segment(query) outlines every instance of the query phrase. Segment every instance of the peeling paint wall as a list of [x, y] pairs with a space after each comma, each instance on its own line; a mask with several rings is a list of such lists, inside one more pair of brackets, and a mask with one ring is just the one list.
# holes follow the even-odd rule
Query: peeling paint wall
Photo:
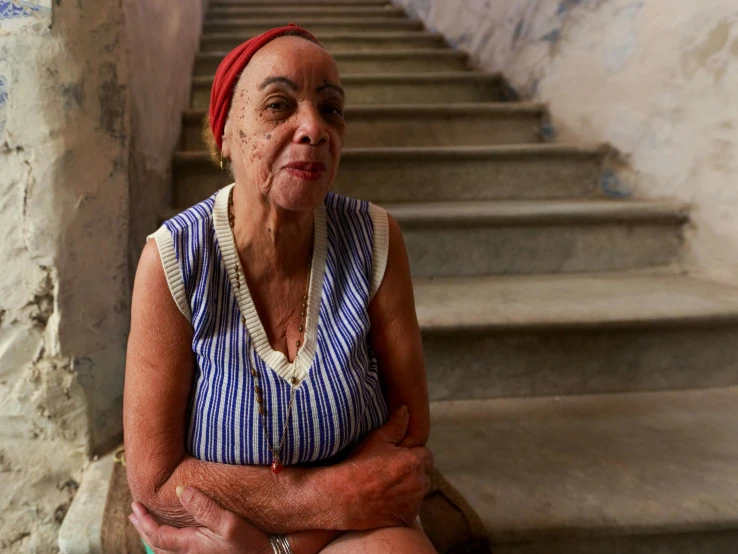
[[548, 102], [559, 140], [583, 142], [610, 142], [625, 155], [628, 169], [620, 175], [636, 197], [671, 198], [693, 203], [694, 228], [690, 233], [688, 261], [697, 270], [713, 278], [738, 283], [738, 188], [734, 184], [738, 171], [738, 102], [734, 101], [738, 83], [738, 4], [733, 0], [684, 0], [676, 3], [670, 0], [509, 0], [505, 2], [487, 0], [394, 0], [433, 29], [445, 35], [453, 45], [470, 53], [475, 63], [487, 71], [502, 71], [522, 97]]
[[129, 0], [0, 0], [0, 220], [3, 230], [0, 242], [0, 433], [0, 552], [55, 553], [59, 525], [73, 496], [88, 457], [120, 442], [123, 377], [128, 326], [132, 253], [142, 248], [140, 235], [155, 229], [155, 213], [165, 206], [169, 187], [167, 168], [179, 131], [179, 119], [173, 115], [187, 103], [192, 63], [201, 26], [202, 0], [182, 0], [165, 15], [164, 0], [145, 2]]
[[[11, 0], [13, 17], [0, 20], [0, 74], [3, 80], [2, 132], [0, 136], [0, 220], [4, 224], [0, 244], [0, 405], [0, 549], [4, 552], [55, 552], [56, 532], [76, 487], [87, 454], [93, 444], [106, 442], [119, 432], [120, 392], [107, 388], [109, 371], [121, 382], [120, 365], [124, 351], [127, 316], [126, 295], [128, 288], [125, 249], [127, 243], [128, 77], [123, 48], [122, 19], [118, 1], [96, 1], [96, 10], [84, 9], [76, 2], [61, 2], [44, 11], [24, 11], [33, 3]], [[9, 3], [3, 2], [4, 18]]]

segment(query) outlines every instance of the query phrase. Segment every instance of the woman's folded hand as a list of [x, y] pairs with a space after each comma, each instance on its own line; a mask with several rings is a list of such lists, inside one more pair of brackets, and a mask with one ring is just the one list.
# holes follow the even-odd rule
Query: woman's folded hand
[[132, 506], [134, 513], [129, 517], [141, 537], [156, 553], [163, 552], [187, 554], [266, 554], [272, 552], [268, 535], [238, 516], [223, 508], [213, 500], [198, 490], [188, 487], [183, 489], [178, 489], [178, 495], [183, 506], [201, 527], [192, 527], [178, 528], [166, 525], [160, 525], [141, 503], [135, 501]]
[[407, 408], [401, 405], [391, 416], [386, 424], [370, 433], [358, 444], [344, 463], [349, 472], [346, 508], [350, 530], [358, 530], [409, 525], [417, 518], [423, 498], [430, 490], [430, 478], [433, 468], [433, 456], [430, 450], [422, 446], [407, 448], [398, 446], [405, 436], [409, 420]]

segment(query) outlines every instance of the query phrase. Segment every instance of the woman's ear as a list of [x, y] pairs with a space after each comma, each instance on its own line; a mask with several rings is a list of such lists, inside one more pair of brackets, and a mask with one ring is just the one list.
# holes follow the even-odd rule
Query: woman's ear
[[222, 138], [222, 143], [221, 152], [224, 159], [226, 158], [230, 159], [231, 155], [231, 151], [230, 144], [228, 138], [230, 135], [230, 121], [226, 121], [224, 132]]

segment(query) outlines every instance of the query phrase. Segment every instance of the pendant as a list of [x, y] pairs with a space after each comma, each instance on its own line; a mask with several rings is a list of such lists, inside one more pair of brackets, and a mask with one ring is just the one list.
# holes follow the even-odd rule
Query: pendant
[[276, 474], [280, 473], [282, 471], [283, 467], [283, 466], [280, 461], [279, 458], [275, 458], [271, 466], [272, 471]]

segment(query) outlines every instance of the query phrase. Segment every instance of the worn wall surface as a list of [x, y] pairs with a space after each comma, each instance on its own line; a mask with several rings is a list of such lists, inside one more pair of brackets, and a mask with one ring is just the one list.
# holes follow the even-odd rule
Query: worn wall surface
[[[165, 17], [164, 3], [127, 0], [0, 0], [0, 223], [0, 419], [0, 552], [56, 552], [56, 535], [89, 455], [120, 442], [123, 375], [129, 318], [131, 235], [139, 249], [140, 234], [155, 228], [155, 222], [141, 222], [133, 212], [139, 209], [147, 218], [167, 204], [150, 205], [168, 193], [167, 168], [180, 126], [173, 114], [186, 103], [193, 57], [201, 22], [202, 0], [169, 3], [169, 18]], [[153, 64], [147, 53], [157, 56], [160, 65]]]
[[116, 0], [97, 0], [95, 9], [82, 9], [76, 1], [50, 4], [0, 1], [0, 73], [3, 83], [2, 133], [0, 137], [0, 261], [0, 499], [0, 549], [4, 552], [54, 552], [58, 525], [75, 490], [78, 475], [92, 443], [108, 441], [119, 429], [120, 392], [109, 387], [111, 381], [119, 385], [127, 318], [126, 294], [128, 289], [125, 249], [127, 243], [128, 79], [124, 53], [121, 10]]
[[587, 142], [610, 142], [625, 155], [630, 171], [621, 174], [625, 186], [639, 197], [679, 199], [693, 203], [695, 229], [690, 233], [688, 261], [700, 271], [720, 280], [738, 282], [738, 199], [738, 101], [738, 4], [733, 0], [524, 0], [393, 0], [426, 22], [427, 26], [444, 34], [452, 44], [471, 53], [478, 66], [490, 71], [502, 71], [523, 97], [549, 102], [559, 139]]

